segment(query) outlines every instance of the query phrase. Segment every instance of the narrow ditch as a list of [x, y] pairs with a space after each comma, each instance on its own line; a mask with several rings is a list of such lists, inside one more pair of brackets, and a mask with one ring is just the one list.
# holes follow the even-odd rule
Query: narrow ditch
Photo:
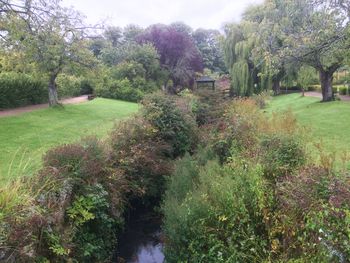
[[118, 246], [114, 262], [119, 263], [164, 263], [163, 244], [163, 237], [161, 227], [162, 220], [159, 214], [152, 212], [143, 211], [141, 212], [134, 213], [129, 216], [130, 219], [126, 222], [125, 230], [118, 240], [119, 245]]

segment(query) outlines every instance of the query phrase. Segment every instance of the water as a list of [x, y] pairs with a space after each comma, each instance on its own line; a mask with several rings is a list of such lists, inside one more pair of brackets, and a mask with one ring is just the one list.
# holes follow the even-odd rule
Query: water
[[126, 230], [122, 236], [119, 239], [118, 256], [117, 263], [163, 263], [164, 261], [162, 235], [160, 227], [161, 223], [161, 218], [147, 214], [143, 215], [134, 216], [134, 218], [128, 222]]

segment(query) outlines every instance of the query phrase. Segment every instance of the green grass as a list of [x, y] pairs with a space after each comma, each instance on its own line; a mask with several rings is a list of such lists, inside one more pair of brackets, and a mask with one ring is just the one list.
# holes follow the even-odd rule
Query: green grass
[[139, 107], [138, 104], [114, 100], [104, 99], [99, 99], [75, 105], [67, 105], [62, 108], [53, 108], [38, 110], [17, 116], [0, 118], [0, 184], [2, 184], [10, 179], [18, 176], [29, 175], [39, 168], [41, 164], [41, 157], [44, 152], [53, 146], [76, 141], [83, 137], [90, 135], [95, 135], [99, 137], [105, 136], [112, 127], [116, 121], [129, 116], [137, 111]]
[[295, 115], [300, 124], [307, 126], [311, 128], [312, 141], [317, 142], [322, 140], [327, 150], [339, 154], [343, 151], [350, 151], [350, 102], [334, 101], [336, 102], [320, 103], [320, 98], [307, 97], [303, 97], [299, 94], [293, 94], [289, 95], [285, 95], [274, 97], [269, 104], [266, 110], [268, 113], [275, 112], [282, 112], [291, 109]]

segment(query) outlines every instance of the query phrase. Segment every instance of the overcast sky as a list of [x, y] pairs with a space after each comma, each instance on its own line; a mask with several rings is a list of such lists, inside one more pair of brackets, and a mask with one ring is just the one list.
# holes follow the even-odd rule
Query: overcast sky
[[136, 24], [146, 28], [149, 24], [161, 23], [168, 24], [172, 22], [182, 21], [189, 25], [195, 29], [200, 27], [205, 28], [221, 29], [225, 22], [239, 21], [240, 16], [246, 7], [255, 3], [260, 3], [264, 0], [63, 0], [64, 6], [72, 6], [86, 15], [88, 23], [94, 24], [103, 20], [109, 24], [122, 27], [128, 24]]

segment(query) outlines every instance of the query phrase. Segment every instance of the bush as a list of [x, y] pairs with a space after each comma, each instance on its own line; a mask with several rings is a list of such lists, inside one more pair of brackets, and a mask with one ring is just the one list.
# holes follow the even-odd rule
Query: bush
[[114, 161], [114, 165], [120, 169], [124, 170], [127, 177], [131, 184], [134, 191], [130, 199], [142, 199], [142, 202], [147, 204], [155, 200], [159, 200], [164, 190], [165, 176], [169, 175], [171, 167], [168, 157], [171, 151], [171, 146], [159, 137], [159, 131], [146, 120], [140, 117], [121, 122], [112, 132], [110, 136], [109, 143], [112, 149], [112, 157]]
[[43, 103], [47, 102], [48, 98], [47, 86], [45, 82], [30, 75], [21, 73], [16, 73], [13, 72], [9, 73], [0, 73], [0, 109], [19, 107], [23, 106]]
[[143, 102], [144, 107], [139, 116], [119, 124], [111, 134], [109, 144], [112, 149], [116, 167], [123, 169], [129, 179], [135, 187], [135, 199], [142, 199], [142, 203], [154, 203], [158, 202], [165, 188], [165, 179], [171, 173], [172, 167], [171, 161], [175, 158], [193, 150], [196, 142], [196, 124], [194, 118], [187, 101], [180, 98], [176, 100], [172, 97], [161, 94], [149, 95]]
[[146, 97], [143, 102], [143, 110], [142, 115], [147, 120], [159, 131], [160, 137], [172, 147], [172, 157], [175, 158], [187, 152], [193, 151], [197, 141], [197, 127], [192, 109], [187, 100], [179, 98], [176, 101], [170, 96], [165, 95], [161, 93], [157, 93]]
[[[100, 142], [93, 138], [89, 138], [78, 144], [64, 145], [51, 150], [45, 155], [43, 168], [35, 178], [30, 179], [30, 190], [35, 199], [28, 208], [30, 212], [15, 215], [15, 217], [5, 217], [3, 222], [7, 229], [6, 246], [5, 255], [15, 262], [33, 262], [39, 259], [57, 262], [77, 261], [82, 262], [101, 262], [106, 260], [110, 257], [112, 249], [116, 246], [116, 235], [121, 228], [123, 221], [121, 217], [124, 207], [124, 201], [125, 195], [129, 190], [127, 182], [122, 172], [112, 169], [105, 151]], [[19, 204], [18, 212], [25, 211]]]
[[73, 75], [59, 74], [56, 80], [58, 94], [60, 98], [64, 98], [78, 96], [81, 94], [81, 81], [82, 81], [80, 77], [72, 76]]
[[142, 65], [136, 62], [123, 62], [107, 73], [105, 78], [96, 90], [96, 95], [107, 98], [118, 99], [135, 102], [142, 100], [145, 94], [151, 93], [159, 89], [159, 87], [155, 81], [146, 79], [146, 74], [145, 70]]
[[294, 171], [298, 168], [302, 166], [306, 161], [306, 155], [304, 147], [301, 141], [297, 137], [284, 134], [274, 134], [263, 137], [261, 142], [262, 150], [262, 163], [264, 167], [265, 174], [269, 179], [275, 180], [279, 177], [290, 173]]
[[[222, 168], [216, 163], [209, 162], [206, 166], [199, 168], [187, 158], [180, 162], [175, 173], [170, 181], [163, 208], [165, 216], [164, 223], [164, 228], [167, 239], [165, 246], [165, 251], [167, 262], [263, 262], [267, 255], [267, 234], [263, 222], [262, 203], [264, 199], [264, 185], [261, 168], [253, 167], [247, 170], [239, 169]], [[184, 186], [189, 191], [184, 191], [180, 185]]]
[[139, 101], [143, 98], [144, 94], [142, 91], [133, 87], [128, 79], [124, 79], [122, 80], [115, 80], [108, 83], [104, 86], [97, 89], [96, 92], [97, 95], [106, 98], [118, 99], [123, 100], [135, 102]]
[[[296, 175], [285, 178], [282, 182], [278, 184], [277, 193], [279, 197], [280, 217], [280, 225], [275, 227], [285, 234], [278, 244], [284, 244], [284, 256], [291, 258], [300, 258], [313, 262], [346, 262], [350, 257], [350, 245], [349, 241], [350, 227], [350, 195], [349, 174], [331, 173], [324, 169], [315, 166], [311, 166], [300, 170]], [[280, 245], [277, 249], [283, 249]]]

